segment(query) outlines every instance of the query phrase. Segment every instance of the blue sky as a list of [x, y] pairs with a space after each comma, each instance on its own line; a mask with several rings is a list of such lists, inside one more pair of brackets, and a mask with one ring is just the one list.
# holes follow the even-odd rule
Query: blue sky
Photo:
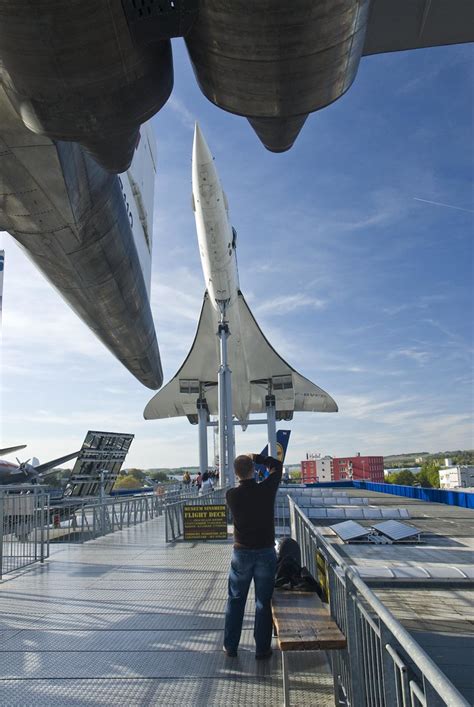
[[[175, 88], [169, 103], [154, 119], [158, 152], [158, 170], [154, 239], [152, 305], [166, 380], [175, 374], [192, 342], [204, 291], [191, 203], [191, 154], [194, 119], [198, 119], [216, 160], [238, 234], [238, 260], [242, 290], [270, 342], [296, 369], [329, 392], [341, 407], [338, 415], [295, 414], [287, 459], [297, 463], [308, 450], [337, 455], [358, 453], [381, 454], [473, 447], [473, 173], [472, 86], [473, 49], [469, 46], [445, 47], [364, 58], [355, 82], [345, 97], [309, 118], [292, 151], [278, 156], [265, 151], [245, 119], [222, 112], [201, 96], [182, 43], [174, 42]], [[27, 452], [45, 460], [79, 447], [87, 429], [107, 429], [137, 434], [126, 464], [147, 467], [197, 464], [197, 430], [184, 419], [143, 422], [142, 410], [151, 396], [98, 342], [37, 271], [7, 234], [0, 245], [6, 249], [2, 358], [2, 445], [28, 442]], [[237, 433], [237, 452], [258, 450], [264, 446], [263, 427]]]

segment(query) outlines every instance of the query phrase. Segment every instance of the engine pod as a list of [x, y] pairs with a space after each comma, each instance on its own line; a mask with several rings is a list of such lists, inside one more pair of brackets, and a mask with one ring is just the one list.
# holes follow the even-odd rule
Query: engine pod
[[349, 88], [355, 77], [363, 50], [370, 0], [275, 0], [261, 0], [257, 3], [250, 3], [246, 0], [202, 0], [197, 20], [185, 39], [197, 80], [205, 96], [218, 106], [233, 113], [247, 117], [267, 147], [274, 151], [284, 151], [291, 147], [308, 114], [325, 106], [337, 99]]
[[0, 3], [0, 52], [2, 59], [0, 78], [11, 101], [26, 126], [33, 132], [56, 140], [80, 142], [108, 172], [123, 172], [129, 167], [138, 136], [139, 126], [159, 111], [170, 95], [173, 85], [173, 72], [170, 40], [157, 41], [153, 44], [140, 46], [134, 41], [120, 0], [37, 0], [29, 6], [29, 14], [25, 14], [23, 2], [8, 1]]

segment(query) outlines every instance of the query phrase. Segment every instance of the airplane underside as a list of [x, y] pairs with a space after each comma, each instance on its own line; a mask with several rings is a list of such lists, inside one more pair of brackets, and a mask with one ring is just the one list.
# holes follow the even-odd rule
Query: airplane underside
[[[108, 173], [97, 164], [78, 143], [54, 141], [27, 130], [15, 112], [0, 84], [0, 230], [7, 230], [22, 247], [28, 256], [102, 342], [137, 379], [151, 389], [158, 389], [162, 383], [161, 363], [144, 272], [152, 254], [144, 247], [141, 261], [133, 235], [131, 208], [124, 198], [122, 178]], [[135, 215], [135, 230], [141, 229], [140, 219]]]
[[474, 41], [474, 10], [471, 0], [308, 0], [243, 3], [229, 0], [164, 0], [159, 2], [128, 0], [37, 0], [26, 14], [23, 3], [0, 0], [0, 78], [18, 114], [30, 131], [54, 140], [78, 142], [107, 171], [121, 173], [130, 167], [140, 127], [163, 107], [173, 90], [172, 38], [184, 37], [197, 82], [207, 99], [224, 110], [247, 118], [265, 147], [278, 153], [290, 149], [310, 113], [320, 110], [345, 94], [355, 79], [361, 58], [376, 53]]

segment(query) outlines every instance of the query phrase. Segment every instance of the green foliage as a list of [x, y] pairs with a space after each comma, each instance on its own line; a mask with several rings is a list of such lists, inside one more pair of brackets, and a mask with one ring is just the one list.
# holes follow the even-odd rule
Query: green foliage
[[435, 460], [431, 460], [425, 462], [422, 466], [420, 471], [417, 476], [417, 480], [421, 486], [431, 488], [440, 488], [439, 471], [441, 464]]
[[127, 470], [127, 474], [133, 477], [139, 481], [143, 486], [143, 483], [146, 477], [146, 475], [144, 471], [140, 469], [136, 468], [131, 468]]
[[474, 450], [460, 450], [453, 452], [444, 452], [443, 457], [451, 458], [453, 462], [453, 465], [474, 465]]
[[114, 490], [122, 489], [126, 489], [141, 488], [142, 484], [135, 476], [127, 474], [128, 475], [120, 475], [115, 482], [114, 486]]
[[413, 486], [417, 479], [417, 475], [412, 472], [408, 470], [401, 470], [401, 471], [388, 474], [385, 479], [386, 482], [392, 484], [398, 484], [402, 485]]
[[301, 480], [301, 472], [300, 470], [296, 470], [294, 471], [290, 471], [289, 474], [291, 481], [296, 482], [300, 482]]

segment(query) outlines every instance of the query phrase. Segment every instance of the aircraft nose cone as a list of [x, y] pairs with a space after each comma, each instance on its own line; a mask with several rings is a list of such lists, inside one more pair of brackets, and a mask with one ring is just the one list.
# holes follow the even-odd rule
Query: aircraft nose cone
[[213, 158], [208, 146], [203, 136], [200, 128], [198, 123], [196, 121], [195, 128], [193, 146], [193, 165], [207, 164], [213, 161]]

